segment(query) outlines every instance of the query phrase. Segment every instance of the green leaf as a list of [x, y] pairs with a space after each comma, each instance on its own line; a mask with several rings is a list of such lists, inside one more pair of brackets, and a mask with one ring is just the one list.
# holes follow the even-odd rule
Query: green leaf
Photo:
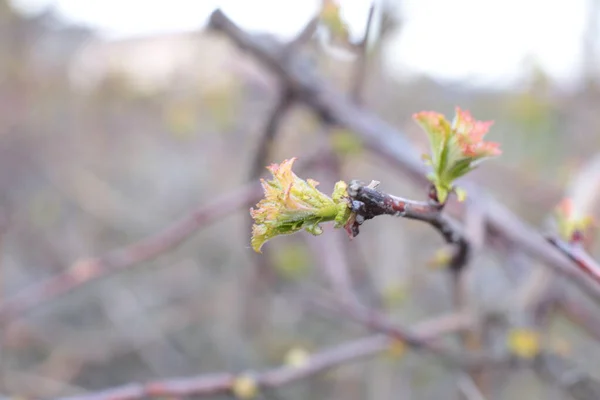
[[445, 140], [450, 134], [451, 128], [448, 122], [444, 119], [442, 115], [435, 113], [420, 113], [414, 118], [419, 125], [427, 134], [429, 139], [431, 151], [431, 156], [432, 162], [435, 166], [439, 165], [440, 157], [444, 147], [445, 147]]
[[472, 170], [473, 170], [472, 163], [472, 159], [468, 158], [460, 160], [451, 165], [449, 169], [445, 173], [444, 177], [447, 183], [450, 184], [455, 180], [463, 176]]
[[448, 138], [444, 138], [442, 142], [442, 145], [440, 149], [439, 154], [437, 158], [436, 164], [434, 164], [434, 167], [436, 167], [436, 171], [438, 175], [438, 176], [443, 177], [447, 162], [448, 154], [448, 148], [447, 141], [448, 143]]

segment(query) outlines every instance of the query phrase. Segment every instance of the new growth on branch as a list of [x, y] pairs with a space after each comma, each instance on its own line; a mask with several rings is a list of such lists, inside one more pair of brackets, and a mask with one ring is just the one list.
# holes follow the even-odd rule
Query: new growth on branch
[[[441, 213], [450, 193], [456, 193], [459, 200], [464, 200], [466, 193], [455, 185], [456, 180], [471, 171], [484, 160], [501, 154], [499, 144], [483, 140], [493, 121], [476, 121], [469, 112], [457, 107], [454, 119], [450, 122], [441, 114], [429, 111], [417, 113], [413, 117], [428, 135], [431, 152], [422, 157], [431, 168], [428, 178], [431, 183], [427, 202], [404, 199], [377, 191], [378, 182], [374, 181], [367, 185], [354, 181], [347, 183], [342, 181], [336, 182], [331, 198], [317, 189], [318, 182], [311, 179], [303, 180], [293, 173], [292, 168], [295, 158], [267, 167], [273, 176], [272, 180], [261, 180], [265, 196], [250, 213], [254, 220], [251, 242], [253, 249], [259, 253], [263, 244], [275, 236], [294, 233], [303, 229], [316, 236], [323, 232], [320, 223], [334, 220], [336, 228], [344, 227], [350, 237], [358, 236], [360, 226], [364, 221], [383, 214], [398, 216], [425, 221], [437, 228], [449, 244], [467, 243], [457, 228], [448, 220], [442, 217]], [[462, 253], [460, 264], [466, 260], [466, 251], [458, 251], [456, 257]]]

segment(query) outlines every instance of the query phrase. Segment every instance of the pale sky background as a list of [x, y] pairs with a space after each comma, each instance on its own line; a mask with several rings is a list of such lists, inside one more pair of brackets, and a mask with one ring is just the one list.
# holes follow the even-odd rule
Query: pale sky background
[[[574, 82], [580, 69], [582, 40], [586, 26], [590, 0], [399, 0], [399, 7], [404, 16], [404, 27], [398, 39], [390, 43], [388, 57], [391, 69], [405, 74], [411, 71], [428, 74], [437, 79], [460, 80], [490, 86], [500, 86], [517, 81], [525, 59], [532, 56], [552, 77], [565, 84]], [[66, 20], [82, 23], [98, 29], [108, 38], [115, 39], [135, 36], [194, 30], [203, 25], [212, 10], [219, 7], [244, 28], [271, 32], [286, 37], [292, 36], [313, 16], [319, 6], [320, 0], [12, 0], [19, 7], [33, 12], [52, 3]], [[343, 15], [356, 37], [362, 35], [370, 0], [341, 0]]]

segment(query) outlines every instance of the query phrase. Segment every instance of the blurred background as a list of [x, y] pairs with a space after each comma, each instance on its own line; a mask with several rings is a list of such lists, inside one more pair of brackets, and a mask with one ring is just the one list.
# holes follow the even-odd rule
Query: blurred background
[[[0, 0], [0, 159], [1, 297], [8, 300], [24, 289], [67, 270], [79, 258], [100, 255], [153, 234], [199, 206], [244, 184], [268, 117], [277, 101], [278, 85], [269, 72], [224, 37], [204, 29], [211, 12], [219, 7], [245, 30], [291, 40], [323, 5], [318, 0], [118, 0]], [[43, 304], [2, 329], [1, 390], [4, 394], [49, 398], [95, 391], [132, 382], [221, 371], [239, 372], [279, 365], [290, 350], [316, 351], [365, 334], [365, 329], [343, 319], [316, 313], [298, 299], [302, 287], [325, 287], [316, 239], [304, 233], [271, 241], [264, 257], [251, 252], [248, 209], [243, 208], [193, 235], [184, 244], [154, 260], [114, 274]], [[435, 110], [451, 116], [456, 105], [471, 110], [476, 119], [495, 120], [489, 140], [501, 142], [504, 155], [477, 171], [472, 177], [517, 214], [541, 228], [579, 169], [600, 151], [600, 0], [564, 0], [394, 0], [378, 1], [371, 29], [363, 104], [402, 131], [417, 147], [426, 150], [427, 140], [410, 117], [415, 111]], [[352, 245], [359, 252], [347, 260], [359, 294], [404, 324], [449, 311], [447, 282], [444, 272], [427, 267], [441, 242], [436, 232], [419, 223], [381, 217], [366, 226]], [[278, 390], [282, 399], [398, 399], [442, 399], [456, 379], [433, 358], [409, 351], [401, 357], [380, 357], [352, 364]], [[295, 156], [305, 160], [317, 149], [329, 146], [343, 159], [340, 177], [311, 169], [326, 193], [337, 179], [380, 180], [387, 191], [406, 197], [423, 198], [426, 192], [364, 150], [348, 131], [322, 136], [318, 118], [305, 108], [296, 107], [285, 118], [268, 163]], [[355, 57], [348, 46], [364, 36], [370, 1], [342, 0], [338, 5], [349, 34], [339, 40], [324, 28], [306, 45], [305, 56], [318, 72], [344, 93], [352, 86]], [[482, 305], [508, 302], [513, 288], [502, 270], [506, 257], [488, 254], [476, 263], [481, 272], [472, 290]], [[563, 395], [524, 372], [503, 383], [495, 398], [560, 399]], [[568, 353], [592, 363], [600, 348], [565, 320], [556, 320], [549, 332], [565, 341]], [[255, 284], [257, 268], [269, 269], [259, 290]], [[341, 238], [342, 232], [326, 231], [325, 236]]]

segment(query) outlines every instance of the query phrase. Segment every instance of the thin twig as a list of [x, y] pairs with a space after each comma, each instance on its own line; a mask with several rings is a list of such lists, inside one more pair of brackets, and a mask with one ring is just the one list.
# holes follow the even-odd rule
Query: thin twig
[[263, 171], [268, 161], [269, 156], [271, 152], [275, 138], [280, 129], [281, 123], [293, 103], [293, 96], [289, 91], [284, 89], [281, 94], [280, 98], [267, 121], [263, 134], [259, 140], [254, 159], [249, 170], [250, 171], [248, 179], [250, 182], [258, 179]]
[[367, 79], [368, 61], [369, 61], [368, 46], [370, 38], [370, 34], [374, 17], [375, 5], [373, 2], [369, 9], [364, 36], [358, 47], [359, 54], [355, 64], [355, 73], [353, 83], [353, 87], [351, 91], [351, 95], [354, 101], [358, 104], [362, 104], [362, 100], [363, 88]]
[[600, 399], [600, 383], [596, 378], [592, 376], [570, 360], [553, 353], [545, 352], [538, 357], [536, 361], [535, 370], [542, 378], [547, 380], [577, 400], [595, 400]]
[[579, 268], [596, 282], [600, 285], [600, 264], [590, 256], [580, 243], [576, 243], [570, 244], [556, 237], [551, 237], [547, 240], [571, 259]]
[[341, 238], [336, 231], [328, 231], [316, 240], [309, 240], [308, 243], [310, 249], [314, 252], [333, 291], [337, 295], [341, 301], [348, 302], [358, 302], [353, 287], [351, 277], [349, 272], [347, 256], [345, 253], [345, 248]]
[[319, 26], [320, 18], [318, 14], [311, 19], [297, 35], [297, 36], [288, 43], [285, 50], [286, 55], [290, 55], [300, 47], [311, 39], [314, 35]]
[[[393, 340], [384, 335], [378, 334], [345, 343], [312, 355], [303, 366], [295, 367], [283, 366], [261, 372], [250, 371], [243, 374], [254, 379], [258, 386], [262, 389], [276, 388], [292, 382], [311, 377], [328, 369], [377, 354], [389, 348]], [[142, 384], [135, 383], [99, 392], [79, 395], [55, 400], [140, 400], [153, 397], [191, 396], [216, 395], [222, 393], [230, 393], [238, 376], [230, 373], [215, 373], [187, 378], [178, 378]], [[456, 329], [460, 329], [461, 325], [445, 316], [424, 321], [416, 325], [413, 330], [413, 336], [431, 340], [452, 332]]]
[[[485, 222], [483, 213], [478, 204], [469, 204], [465, 218], [465, 227], [464, 231], [467, 239], [471, 255], [480, 251], [485, 242]], [[454, 270], [451, 274], [451, 286], [453, 301], [453, 305], [455, 312], [460, 312], [469, 308], [469, 292], [468, 281], [474, 269], [466, 267]], [[477, 397], [482, 398], [491, 397], [490, 388], [485, 369], [484, 368], [469, 371], [469, 374], [459, 381], [459, 387], [462, 391], [462, 395], [468, 400]], [[471, 329], [459, 333], [459, 337], [463, 349], [470, 351], [482, 351], [487, 343], [489, 329], [491, 329], [489, 322], [485, 319], [481, 319], [479, 324], [474, 325]], [[473, 385], [472, 391], [466, 390]]]
[[[254, 182], [241, 187], [229, 193], [216, 197], [209, 203], [200, 206], [182, 218], [160, 231], [144, 239], [98, 257], [78, 260], [64, 272], [25, 289], [0, 304], [0, 327], [10, 320], [21, 317], [27, 312], [73, 290], [98, 279], [134, 266], [140, 263], [151, 260], [175, 248], [201, 229], [229, 215], [239, 209], [257, 202], [262, 194], [261, 188], [258, 182]], [[304, 157], [300, 169], [312, 164], [323, 157], [323, 151]]]
[[578, 299], [574, 299], [573, 296], [567, 293], [562, 293], [557, 303], [558, 309], [562, 311], [569, 320], [582, 327], [585, 332], [592, 338], [600, 343], [600, 321], [597, 309], [591, 307]]
[[115, 272], [154, 258], [176, 247], [198, 230], [228, 215], [233, 211], [257, 201], [261, 195], [261, 189], [259, 183], [253, 183], [242, 187], [230, 193], [217, 197], [208, 204], [199, 207], [183, 218], [175, 222], [165, 229], [149, 237], [120, 249], [114, 250], [103, 256], [76, 261], [71, 268], [60, 274], [22, 291], [0, 305], [0, 324], [4, 324], [7, 320], [22, 316], [25, 312], [43, 304], [54, 298], [65, 294], [76, 288]]
[[[385, 316], [376, 311], [353, 304], [334, 302], [318, 302], [312, 298], [312, 302], [323, 309], [333, 311], [347, 316], [371, 330], [383, 333], [391, 338], [402, 342], [416, 350], [422, 350], [438, 357], [442, 361], [450, 365], [464, 369], [480, 368], [484, 366], [492, 366], [505, 365], [511, 362], [511, 358], [508, 353], [500, 354], [490, 354], [467, 352], [456, 352], [435, 342], [438, 336], [414, 331], [400, 326], [392, 322]], [[438, 318], [437, 324], [452, 328], [452, 332], [458, 332], [469, 328], [474, 322], [474, 315], [467, 313], [455, 313]]]
[[[518, 308], [534, 310], [539, 309], [541, 304], [551, 302], [556, 304], [557, 310], [562, 312], [567, 318], [583, 328], [594, 339], [600, 341], [600, 317], [596, 309], [576, 298], [575, 293], [570, 293], [558, 284], [563, 283], [554, 276], [551, 288], [547, 286], [548, 274], [553, 272], [548, 270], [546, 273], [531, 271], [534, 261], [515, 246], [508, 246], [501, 249], [503, 254], [507, 254], [506, 269], [508, 279], [514, 284], [522, 284], [521, 292], [518, 296]], [[524, 272], [531, 272], [527, 282], [523, 282], [525, 278]], [[546, 287], [547, 292], [542, 294], [543, 299], [539, 297]]]
[[[251, 335], [258, 327], [259, 321], [263, 320], [260, 315], [266, 309], [262, 303], [263, 297], [257, 295], [274, 282], [275, 278], [270, 249], [266, 249], [261, 257], [251, 257], [252, 267], [242, 293], [243, 323], [244, 329]], [[294, 96], [288, 89], [282, 87], [280, 95], [275, 106], [267, 119], [262, 135], [259, 139], [257, 148], [252, 162], [249, 169], [248, 182], [258, 181], [269, 161], [277, 135], [280, 131], [282, 122], [294, 103]], [[248, 226], [248, 232], [252, 231], [253, 221], [248, 214], [247, 222]]]
[[471, 376], [467, 375], [463, 375], [458, 378], [458, 385], [466, 400], [487, 400], [483, 394], [480, 389]]
[[[536, 297], [536, 287], [537, 289], [537, 308], [542, 310], [551, 308], [564, 313], [566, 317], [575, 322], [582, 327], [593, 337], [600, 340], [600, 320], [596, 316], [596, 312], [589, 309], [585, 302], [573, 299], [573, 294], [563, 288], [559, 279], [549, 271], [538, 271], [534, 272], [530, 278], [529, 291], [534, 292], [532, 297]], [[572, 205], [571, 213], [581, 216], [592, 216], [596, 204], [600, 198], [600, 155], [596, 155], [581, 168], [573, 178], [564, 197], [570, 201]], [[571, 243], [564, 241], [557, 235], [548, 236], [548, 241], [570, 258], [586, 274], [596, 282], [600, 282], [600, 265], [586, 251], [585, 245], [592, 242], [593, 230], [589, 229], [585, 233], [579, 232], [573, 236]], [[543, 293], [538, 292], [545, 289]]]
[[586, 274], [571, 260], [563, 253], [557, 249], [551, 244], [537, 231], [526, 224], [498, 203], [494, 202], [488, 202], [487, 207], [486, 219], [488, 228], [493, 234], [497, 234], [503, 237], [513, 245], [528, 254], [542, 261], [549, 266], [553, 267], [554, 271], [570, 279], [597, 301], [600, 300], [600, 286]]
[[[585, 162], [582, 168], [578, 170], [576, 175], [571, 181], [565, 197], [572, 201], [574, 211], [581, 216], [588, 216], [594, 218], [600, 218], [600, 152]], [[588, 245], [592, 244], [597, 233], [597, 229], [591, 229], [585, 232], [584, 239], [584, 248]]]
[[[5, 243], [5, 237], [9, 227], [10, 221], [8, 209], [8, 206], [5, 206], [0, 209], [0, 307], [3, 307], [6, 301], [3, 288], [5, 287], [4, 282], [5, 275], [4, 264], [1, 262], [3, 258]], [[0, 363], [0, 390], [3, 392], [7, 391], [8, 381], [6, 374], [7, 363]], [[3, 345], [4, 339], [4, 330], [0, 330], [0, 358], [4, 358], [4, 349]]]

